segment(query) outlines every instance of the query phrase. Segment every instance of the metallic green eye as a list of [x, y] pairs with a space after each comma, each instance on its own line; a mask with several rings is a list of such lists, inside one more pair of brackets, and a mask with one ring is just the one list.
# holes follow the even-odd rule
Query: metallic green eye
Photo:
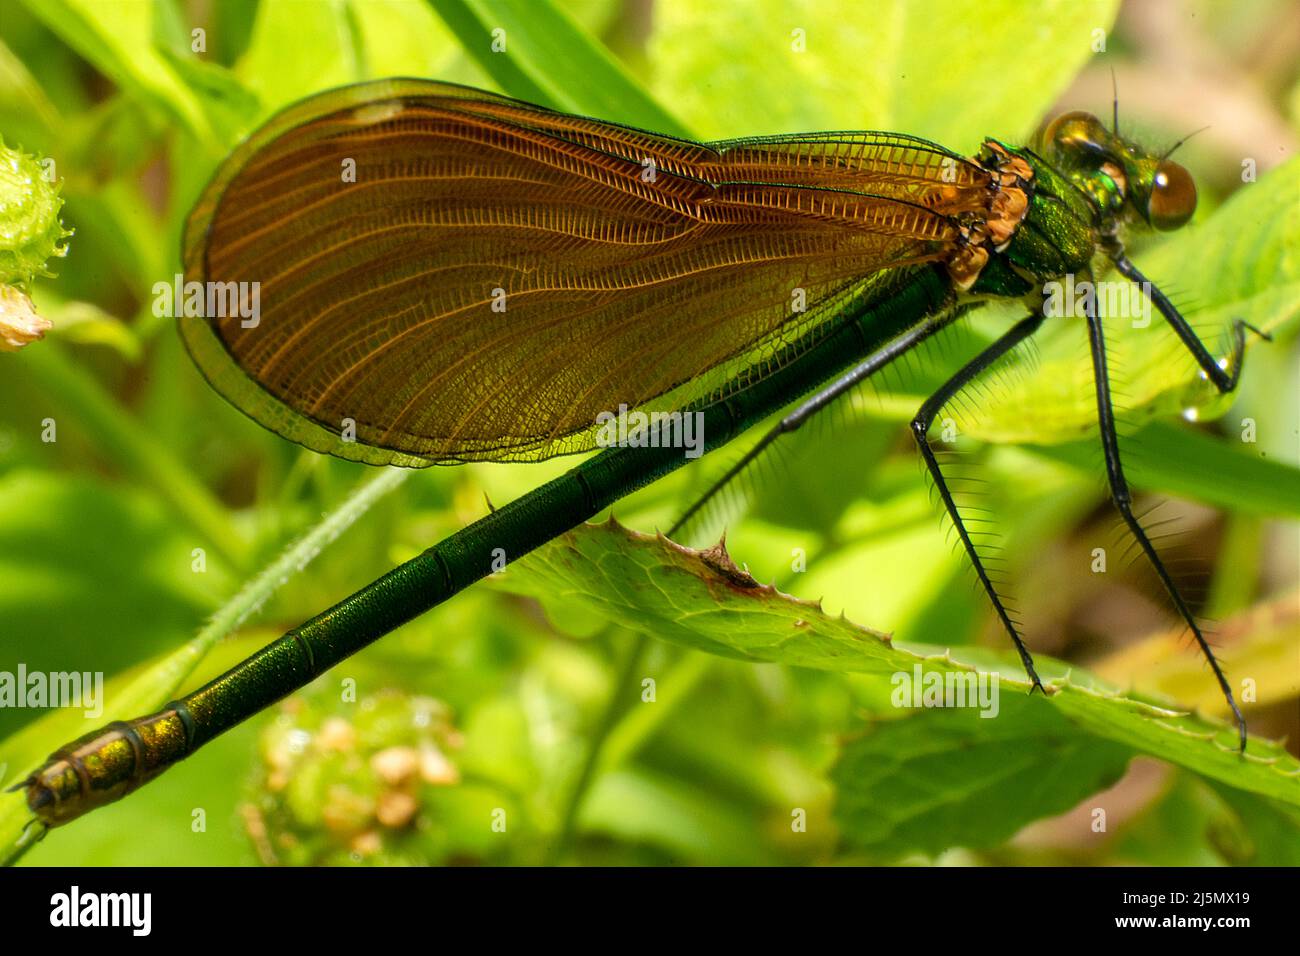
[[1191, 218], [1196, 209], [1197, 199], [1196, 187], [1190, 173], [1179, 164], [1169, 161], [1161, 161], [1157, 167], [1152, 179], [1145, 216], [1154, 228], [1164, 231], [1179, 228]]
[[1057, 117], [1046, 129], [1044, 139], [1051, 149], [1061, 154], [1106, 153], [1111, 135], [1097, 117], [1085, 111], [1069, 111]]

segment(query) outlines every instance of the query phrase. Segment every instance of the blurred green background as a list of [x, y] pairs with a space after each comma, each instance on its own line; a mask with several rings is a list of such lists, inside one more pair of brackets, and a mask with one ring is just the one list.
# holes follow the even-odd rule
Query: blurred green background
[[[1182, 584], [1214, 628], [1230, 677], [1258, 688], [1246, 711], [1253, 735], [1300, 740], [1300, 321], [1300, 164], [1300, 6], [1286, 0], [1031, 3], [652, 0], [491, 3], [472, 0], [34, 0], [6, 3], [0, 27], [0, 131], [6, 145], [55, 160], [71, 247], [31, 292], [54, 331], [17, 354], [0, 354], [0, 669], [105, 671], [113, 709], [132, 680], [158, 694], [179, 668], [185, 691], [481, 514], [571, 465], [434, 467], [400, 482], [217, 644], [186, 647], [207, 618], [374, 472], [290, 446], [223, 403], [197, 375], [168, 320], [152, 314], [152, 286], [176, 274], [182, 218], [226, 150], [276, 110], [309, 93], [366, 78], [403, 74], [459, 81], [601, 118], [703, 138], [829, 129], [897, 129], [973, 153], [984, 135], [1023, 142], [1053, 110], [1082, 107], [1109, 116], [1113, 74], [1125, 133], [1167, 146], [1204, 126], [1178, 153], [1202, 191], [1195, 225], [1167, 242], [1135, 236], [1134, 258], [1221, 352], [1225, 323], [1237, 314], [1274, 332], [1274, 344], [1252, 346], [1238, 395], [1214, 402], [1167, 333], [1118, 330], [1112, 346], [1130, 476]], [[578, 601], [534, 600], [526, 566], [472, 589], [336, 668], [305, 694], [235, 730], [132, 798], [52, 833], [23, 860], [35, 864], [479, 863], [724, 864], [921, 862], [1031, 864], [1300, 863], [1300, 796], [1269, 796], [1150, 757], [1151, 748], [1082, 736], [1053, 711], [1008, 726], [1042, 728], [1042, 737], [1002, 738], [961, 714], [893, 710], [886, 685], [865, 676], [728, 660], [643, 637]], [[1065, 325], [951, 409], [962, 473], [977, 476], [1005, 551], [1001, 576], [1021, 612], [1031, 649], [1151, 698], [1223, 716], [1212, 678], [1141, 562], [1126, 561], [1090, 421], [1086, 344], [1077, 326]], [[761, 580], [907, 642], [1000, 661], [1007, 645], [931, 497], [904, 422], [932, 387], [1015, 314], [990, 308], [783, 446], [718, 516], [731, 554]], [[0, 708], [0, 781], [9, 786], [54, 747], [98, 724], [73, 713]], [[643, 532], [663, 527], [744, 449], [745, 441], [619, 504], [618, 520]], [[21, 795], [4, 795], [0, 829], [22, 819]], [[1105, 575], [1089, 571], [1096, 547], [1113, 556]], [[1002, 707], [1013, 717], [1027, 706], [1006, 689]]]

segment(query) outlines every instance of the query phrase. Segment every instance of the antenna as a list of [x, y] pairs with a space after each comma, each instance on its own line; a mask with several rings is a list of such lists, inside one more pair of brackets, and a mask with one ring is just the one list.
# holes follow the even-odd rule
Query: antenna
[[1118, 102], [1117, 83], [1115, 71], [1112, 65], [1110, 69], [1112, 79], [1113, 101], [1112, 100], [1113, 110], [1112, 131], [1115, 137], [1119, 138], [1118, 117]]
[[1212, 127], [1207, 125], [1185, 136], [1176, 143], [1160, 157], [1161, 162], [1166, 159], [1175, 151], [1193, 137], [1198, 134], [1207, 130]]

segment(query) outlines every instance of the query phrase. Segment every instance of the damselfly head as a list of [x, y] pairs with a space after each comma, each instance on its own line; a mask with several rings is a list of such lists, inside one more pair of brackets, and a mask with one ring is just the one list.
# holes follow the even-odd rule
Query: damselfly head
[[1048, 124], [1040, 135], [1038, 145], [1045, 158], [1090, 198], [1103, 216], [1118, 216], [1129, 213], [1160, 231], [1177, 229], [1186, 223], [1195, 211], [1197, 199], [1196, 187], [1190, 174], [1184, 167], [1164, 156], [1156, 155], [1106, 127], [1096, 116], [1083, 111], [1072, 111], [1063, 114]]

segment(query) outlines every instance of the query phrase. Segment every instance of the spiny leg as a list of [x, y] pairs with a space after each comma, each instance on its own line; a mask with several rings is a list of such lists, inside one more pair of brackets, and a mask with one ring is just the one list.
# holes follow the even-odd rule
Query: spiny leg
[[1238, 318], [1233, 323], [1233, 346], [1229, 357], [1228, 368], [1224, 369], [1210, 354], [1186, 320], [1164, 294], [1139, 271], [1120, 250], [1112, 254], [1112, 260], [1121, 273], [1140, 286], [1194, 358], [1200, 368], [1222, 394], [1236, 389], [1243, 363], [1246, 331], [1250, 331], [1266, 341], [1272, 341], [1272, 336]]
[[[1103, 326], [1094, 309], [1089, 309], [1087, 319], [1094, 374], [1098, 421], [1112, 501], [1153, 567], [1179, 614], [1191, 630], [1215, 676], [1237, 722], [1241, 752], [1245, 751], [1247, 740], [1245, 722], [1222, 670], [1194, 617], [1142, 526], [1133, 512], [1130, 490], [1122, 468], [1108, 379]], [[1240, 350], [1241, 346], [1240, 323], [1238, 330], [1238, 344], [1232, 364], [1234, 368], [1228, 378], [1234, 386], [1240, 368]]]
[[852, 369], [788, 413], [692, 504], [667, 531], [667, 536], [672, 537], [781, 436], [796, 431], [817, 413], [862, 382], [912, 349], [950, 323], [959, 314], [955, 312], [916, 326], [872, 354]]
[[1023, 319], [963, 367], [923, 404], [910, 425], [926, 466], [978, 577], [996, 612], [1015, 645], [1026, 671], [1032, 682], [1031, 691], [1036, 688], [1042, 691], [1043, 687], [1034, 667], [1032, 658], [988, 574], [984, 563], [962, 518], [935, 454], [929, 443], [928, 432], [935, 418], [945, 405], [965, 386], [1035, 332], [1044, 321], [1041, 312]]

